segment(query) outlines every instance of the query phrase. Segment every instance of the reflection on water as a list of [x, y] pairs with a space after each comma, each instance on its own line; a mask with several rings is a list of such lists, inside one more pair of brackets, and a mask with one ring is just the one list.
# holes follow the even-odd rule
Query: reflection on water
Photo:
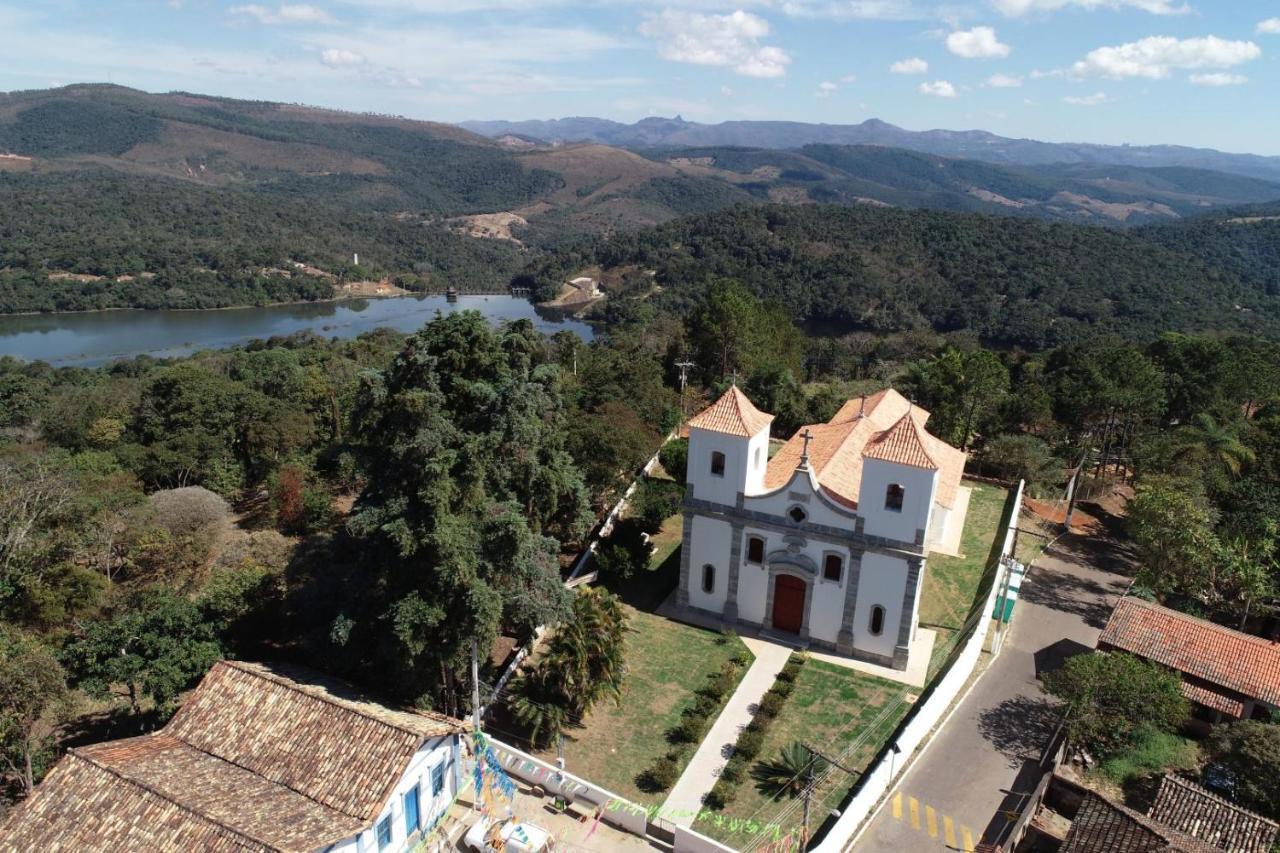
[[129, 310], [72, 314], [50, 314], [0, 317], [0, 353], [28, 360], [42, 360], [57, 365], [91, 365], [147, 354], [157, 357], [181, 356], [200, 350], [233, 346], [253, 339], [284, 335], [308, 330], [324, 337], [352, 338], [381, 326], [407, 332], [415, 331], [438, 314], [477, 309], [493, 323], [528, 318], [542, 332], [572, 331], [588, 341], [593, 336], [589, 325], [558, 314], [536, 310], [527, 300], [508, 296], [462, 296], [452, 303], [442, 296], [411, 296], [394, 298], [201, 311], [157, 311]]

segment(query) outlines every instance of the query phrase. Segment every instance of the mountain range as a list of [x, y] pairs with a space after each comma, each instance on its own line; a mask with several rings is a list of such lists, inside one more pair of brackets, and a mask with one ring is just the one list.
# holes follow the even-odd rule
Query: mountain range
[[789, 149], [814, 144], [887, 146], [949, 157], [1015, 165], [1071, 164], [1099, 164], [1144, 167], [1182, 167], [1213, 170], [1269, 180], [1280, 180], [1280, 157], [1233, 153], [1174, 145], [1120, 146], [1080, 143], [1056, 143], [1004, 137], [982, 130], [944, 130], [910, 131], [874, 118], [852, 125], [767, 121], [729, 121], [713, 125], [686, 121], [677, 115], [673, 118], [651, 117], [629, 124], [599, 118], [579, 117], [540, 121], [465, 121], [460, 126], [487, 137], [555, 143], [590, 141], [630, 148], [662, 146], [692, 147], [723, 146]]

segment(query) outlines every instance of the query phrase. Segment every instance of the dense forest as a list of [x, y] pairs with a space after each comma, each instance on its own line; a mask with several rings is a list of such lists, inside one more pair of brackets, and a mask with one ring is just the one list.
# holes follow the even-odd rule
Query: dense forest
[[823, 330], [902, 331], [916, 329], [971, 332], [990, 344], [1040, 350], [1107, 334], [1148, 341], [1163, 331], [1241, 331], [1275, 335], [1280, 329], [1280, 306], [1271, 290], [1280, 235], [1276, 221], [1232, 225], [1217, 219], [1191, 220], [1175, 226], [1123, 231], [986, 216], [839, 206], [750, 206], [684, 219], [644, 231], [576, 244], [534, 262], [519, 280], [546, 296], [568, 275], [585, 266], [651, 270], [662, 291], [657, 300], [664, 308], [687, 311], [716, 279], [736, 279], [758, 296], [781, 304], [795, 321]]

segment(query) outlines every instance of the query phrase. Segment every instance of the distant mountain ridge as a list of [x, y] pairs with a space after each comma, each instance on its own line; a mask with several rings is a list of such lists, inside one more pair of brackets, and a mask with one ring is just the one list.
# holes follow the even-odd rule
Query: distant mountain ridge
[[588, 141], [623, 147], [718, 147], [797, 148], [813, 144], [842, 145], [875, 145], [902, 148], [936, 155], [1013, 165], [1080, 164], [1108, 164], [1145, 167], [1177, 166], [1219, 171], [1268, 180], [1280, 180], [1280, 157], [1235, 153], [1176, 145], [1119, 146], [1084, 143], [1056, 143], [1004, 137], [982, 130], [953, 131], [945, 130], [910, 131], [875, 118], [851, 125], [771, 121], [730, 121], [717, 124], [690, 122], [677, 115], [673, 118], [649, 117], [631, 124], [589, 117], [520, 121], [464, 121], [458, 126], [490, 138], [511, 135], [541, 139], [549, 143]]

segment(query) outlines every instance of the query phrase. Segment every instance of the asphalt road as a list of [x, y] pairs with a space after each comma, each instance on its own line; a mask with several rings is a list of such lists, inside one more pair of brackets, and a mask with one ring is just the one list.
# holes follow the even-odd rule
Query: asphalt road
[[1122, 546], [1111, 537], [1075, 535], [1058, 540], [1036, 563], [1022, 585], [1011, 628], [1001, 652], [877, 814], [856, 845], [858, 853], [965, 850], [978, 841], [998, 841], [1008, 822], [1004, 812], [1018, 807], [1040, 779], [1038, 760], [1059, 719], [1041, 689], [1036, 673], [1057, 667], [1066, 656], [1092, 648], [1118, 597], [1128, 588], [1131, 561]]

